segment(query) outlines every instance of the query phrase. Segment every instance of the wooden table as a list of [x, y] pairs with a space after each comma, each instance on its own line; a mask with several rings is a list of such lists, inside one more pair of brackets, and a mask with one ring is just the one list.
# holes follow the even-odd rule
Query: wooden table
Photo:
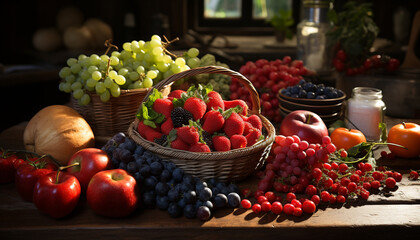
[[[131, 217], [120, 219], [105, 218], [95, 215], [83, 199], [74, 213], [64, 219], [56, 220], [40, 213], [33, 204], [21, 200], [13, 184], [0, 185], [0, 239], [98, 239], [401, 239], [417, 239], [420, 235], [420, 181], [411, 181], [407, 179], [409, 169], [420, 169], [420, 159], [407, 159], [383, 160], [379, 159], [378, 163], [399, 171], [403, 174], [403, 179], [395, 189], [379, 194], [372, 194], [368, 201], [357, 200], [348, 202], [343, 205], [319, 205], [317, 211], [312, 215], [304, 215], [300, 217], [291, 217], [284, 214], [277, 216], [271, 213], [254, 214], [251, 210], [237, 209], [219, 209], [209, 221], [203, 222], [197, 219], [177, 218], [171, 218], [166, 211], [154, 209], [138, 210]], [[257, 181], [256, 177], [251, 177], [237, 184], [243, 187], [256, 188]], [[376, 154], [381, 150], [377, 149]]]

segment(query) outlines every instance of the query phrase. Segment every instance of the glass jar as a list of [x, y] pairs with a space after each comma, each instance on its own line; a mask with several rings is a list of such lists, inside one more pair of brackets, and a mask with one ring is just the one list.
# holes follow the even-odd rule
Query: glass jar
[[332, 47], [328, 46], [326, 33], [332, 28], [332, 24], [328, 19], [328, 12], [332, 7], [331, 1], [323, 0], [303, 0], [303, 18], [297, 26], [296, 39], [297, 37], [297, 58], [303, 61], [306, 67], [319, 73], [327, 73], [332, 71]]
[[352, 96], [347, 102], [347, 117], [346, 122], [347, 128], [357, 129], [361, 131], [365, 136], [368, 141], [377, 141], [380, 139], [381, 131], [379, 127], [380, 123], [384, 122], [384, 112], [386, 109], [385, 103], [382, 100], [382, 91], [379, 89], [367, 87], [357, 87], [352, 90]]

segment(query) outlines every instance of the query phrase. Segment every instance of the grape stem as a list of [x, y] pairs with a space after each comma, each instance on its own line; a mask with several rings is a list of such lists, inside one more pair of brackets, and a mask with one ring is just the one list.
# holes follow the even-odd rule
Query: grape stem
[[104, 44], [107, 48], [106, 53], [105, 51], [105, 55], [107, 55], [110, 49], [113, 48], [115, 48], [118, 52], [118, 47], [116, 45], [112, 44], [112, 40], [111, 39], [107, 39], [109, 40], [106, 40]]
[[168, 46], [172, 43], [179, 40], [179, 38], [178, 37], [170, 41], [169, 41], [165, 35], [163, 35], [164, 38], [166, 42], [162, 42], [163, 46], [163, 48], [164, 52], [171, 56], [174, 56], [172, 57], [177, 58], [178, 56], [172, 53], [168, 50], [167, 51], [167, 46]]

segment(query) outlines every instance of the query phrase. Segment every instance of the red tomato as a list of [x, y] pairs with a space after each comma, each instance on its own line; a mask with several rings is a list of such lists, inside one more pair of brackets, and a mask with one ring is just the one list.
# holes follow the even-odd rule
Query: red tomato
[[385, 68], [386, 68], [387, 71], [392, 72], [396, 71], [399, 68], [400, 64], [399, 60], [395, 59], [396, 58], [391, 58], [388, 62]]
[[420, 156], [420, 125], [413, 123], [401, 123], [403, 124], [398, 124], [392, 127], [389, 131], [388, 135], [387, 142], [396, 144], [401, 145], [407, 148], [407, 149], [402, 148], [397, 146], [387, 145], [391, 152], [397, 156], [405, 158], [415, 158]]
[[5, 153], [3, 153], [0, 157], [0, 184], [5, 183], [9, 183], [14, 181], [15, 170], [14, 165], [13, 165], [17, 158], [17, 156], [13, 155], [9, 155]]
[[364, 135], [361, 131], [355, 129], [337, 128], [331, 134], [331, 139], [332, 143], [336, 146], [337, 149], [345, 149], [346, 151], [352, 147], [360, 143], [365, 142], [366, 142], [366, 139]]
[[347, 58], [347, 56], [346, 52], [342, 49], [340, 49], [336, 54], [336, 58], [342, 61], [343, 62], [345, 62]]
[[19, 194], [23, 200], [31, 202], [33, 201], [33, 197], [34, 187], [39, 177], [46, 175], [54, 170], [55, 170], [55, 166], [45, 161], [41, 161], [37, 162], [28, 162], [22, 163], [16, 171], [15, 182]]

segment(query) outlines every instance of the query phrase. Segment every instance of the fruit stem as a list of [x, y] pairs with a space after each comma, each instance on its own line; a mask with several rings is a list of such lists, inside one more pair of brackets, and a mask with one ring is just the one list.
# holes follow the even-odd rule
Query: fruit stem
[[306, 124], [309, 124], [312, 117], [311, 113], [310, 115], [309, 113], [307, 120], [306, 119]]
[[55, 181], [56, 184], [58, 184], [59, 176], [60, 172], [68, 168], [74, 167], [75, 166], [79, 166], [80, 164], [79, 162], [75, 162], [75, 163], [68, 165], [64, 166], [60, 166], [58, 169]]
[[118, 47], [116, 45], [112, 44], [111, 39], [107, 39], [109, 40], [106, 40], [104, 44], [107, 48], [107, 51], [106, 49], [105, 55], [107, 55], [110, 49], [113, 47], [118, 51]]
[[169, 55], [175, 58], [179, 57], [178, 56], [174, 54], [167, 50], [167, 46], [168, 46], [172, 43], [179, 40], [179, 38], [178, 37], [170, 41], [167, 39], [165, 35], [163, 35], [164, 38], [166, 42], [163, 42], [163, 48], [164, 52], [165, 52]]
[[405, 122], [402, 122], [403, 127], [406, 129], [407, 127]]

